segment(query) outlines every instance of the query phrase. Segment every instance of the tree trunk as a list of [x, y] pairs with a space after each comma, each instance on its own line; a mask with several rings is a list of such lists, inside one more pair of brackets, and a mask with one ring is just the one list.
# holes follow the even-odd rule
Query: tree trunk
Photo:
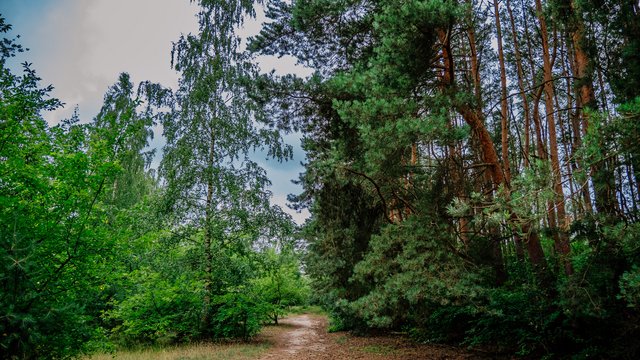
[[[211, 331], [209, 329], [211, 321], [211, 299], [213, 288], [212, 284], [213, 280], [213, 256], [211, 247], [213, 235], [211, 229], [212, 222], [214, 185], [213, 175], [210, 174], [207, 181], [207, 194], [205, 216], [204, 253], [205, 258], [204, 297], [203, 299], [204, 311], [202, 319], [203, 332], [207, 337]], [[215, 158], [215, 133], [212, 125], [210, 132], [210, 140], [209, 157], [208, 161], [210, 170], [213, 167]]]
[[506, 6], [509, 16], [512, 35], [513, 36], [515, 59], [517, 71], [517, 80], [523, 106], [524, 120], [524, 132], [525, 142], [523, 151], [524, 165], [525, 167], [529, 167], [530, 161], [529, 149], [530, 145], [530, 135], [529, 131], [530, 127], [530, 112], [529, 103], [525, 89], [524, 82], [524, 72], [522, 64], [522, 57], [520, 51], [517, 31], [513, 14], [510, 3], [510, 0], [506, 0]]
[[500, 17], [499, 13], [498, 0], [493, 0], [497, 35], [498, 55], [500, 71], [501, 87], [501, 147], [504, 176], [506, 185], [509, 186], [511, 179], [509, 156], [508, 152], [509, 148], [508, 136], [509, 132], [508, 121], [507, 86], [506, 79], [506, 73], [502, 40], [502, 34]]
[[[539, 114], [539, 102], [542, 95], [543, 88], [541, 86], [534, 94], [533, 99], [534, 105], [532, 114], [530, 114], [528, 99], [525, 90], [523, 79], [524, 70], [522, 64], [522, 57], [519, 49], [514, 18], [510, 6], [510, 0], [507, 0], [507, 9], [509, 13], [514, 40], [514, 45], [518, 70], [518, 81], [522, 96], [525, 112], [525, 124], [529, 125], [529, 117], [530, 115], [534, 123], [536, 147], [537, 156], [541, 159], [547, 159], [547, 152], [544, 143], [542, 133], [541, 122]], [[522, 231], [525, 235], [527, 240], [527, 252], [534, 268], [540, 275], [542, 281], [545, 282], [546, 276], [546, 265], [545, 256], [537, 229], [537, 225], [527, 221], [522, 227]], [[532, 78], [535, 76], [535, 68], [533, 59], [532, 48], [526, 14], [524, 18], [525, 36]], [[525, 166], [530, 167], [528, 148], [526, 154], [527, 159]], [[547, 219], [555, 216], [555, 211], [551, 213], [547, 212]]]
[[[533, 110], [532, 117], [534, 124], [536, 139], [536, 143], [537, 157], [542, 160], [546, 161], [549, 157], [545, 140], [542, 129], [542, 122], [540, 116], [539, 108], [540, 100], [544, 91], [544, 87], [541, 83], [537, 87], [533, 97]], [[531, 72], [535, 78], [536, 65], [533, 56], [532, 42], [530, 38], [529, 27], [525, 16], [525, 36], [527, 43], [528, 56]], [[549, 201], [546, 205], [546, 225], [551, 228], [556, 228], [556, 215], [554, 206], [552, 201]], [[524, 2], [523, 4], [523, 11], [524, 9]]]
[[474, 87], [474, 93], [478, 106], [481, 106], [482, 102], [481, 89], [481, 84], [479, 70], [479, 66], [477, 54], [475, 33], [475, 29], [472, 22], [474, 17], [473, 10], [473, 0], [467, 0], [469, 10], [467, 14], [467, 19], [466, 19], [469, 24], [467, 32], [471, 54], [470, 58], [471, 62], [471, 71]]
[[[463, 102], [457, 102], [454, 106], [462, 116], [466, 123], [470, 126], [473, 133], [479, 140], [481, 157], [482, 161], [487, 166], [488, 172], [486, 177], [489, 181], [491, 185], [491, 189], [490, 193], [494, 192], [504, 181], [502, 169], [493, 142], [489, 133], [484, 125], [484, 118], [480, 110], [476, 107], [472, 107], [468, 104]], [[442, 57], [444, 65], [443, 87], [444, 91], [455, 91], [454, 73], [454, 59], [452, 55], [450, 39], [447, 32], [438, 28], [438, 36], [442, 46]], [[490, 237], [495, 239], [492, 243], [492, 260], [497, 284], [501, 284], [505, 282], [507, 278], [507, 274], [504, 267], [501, 244], [498, 241], [499, 237], [495, 230], [490, 230]]]
[[[580, 97], [576, 90], [575, 103], [576, 111], [571, 118], [572, 144], [572, 153], [575, 154], [582, 146], [582, 140], [583, 130], [581, 125], [580, 110], [582, 106]], [[580, 187], [585, 211], [588, 214], [593, 213], [593, 206], [589, 189], [589, 180], [588, 178], [581, 184], [576, 184]], [[573, 54], [573, 45], [571, 42], [567, 47], [569, 59], [570, 72], [572, 73], [574, 78], [576, 77], [576, 70], [575, 57]], [[574, 167], [574, 175], [576, 171], [584, 171], [584, 164], [576, 159]], [[575, 91], [575, 84], [571, 86]], [[568, 78], [566, 82], [571, 82]]]
[[553, 187], [555, 194], [555, 199], [554, 203], [556, 211], [558, 224], [558, 235], [555, 245], [565, 269], [565, 274], [570, 275], [574, 272], [569, 258], [570, 252], [569, 240], [567, 232], [568, 225], [565, 208], [564, 193], [562, 186], [562, 176], [559, 157], [556, 130], [555, 111], [553, 102], [555, 95], [552, 73], [553, 64], [551, 62], [549, 52], [548, 32], [542, 9], [541, 0], [535, 0], [537, 14], [540, 25], [543, 51], [542, 53], [543, 63], [545, 102], [545, 106], [549, 137], [549, 146], [553, 176]]
[[[594, 91], [593, 80], [592, 62], [584, 48], [586, 40], [583, 21], [576, 0], [571, 0], [572, 19], [571, 34], [574, 50], [575, 76], [578, 80], [578, 93], [579, 103], [577, 111], [582, 121], [582, 125], [585, 132], [588, 131], [590, 119], [586, 109], [593, 110], [597, 110], [597, 104]], [[616, 207], [615, 183], [611, 183], [615, 176], [611, 168], [610, 164], [594, 164], [591, 169], [594, 179], [594, 192], [596, 209], [600, 213], [614, 216]]]

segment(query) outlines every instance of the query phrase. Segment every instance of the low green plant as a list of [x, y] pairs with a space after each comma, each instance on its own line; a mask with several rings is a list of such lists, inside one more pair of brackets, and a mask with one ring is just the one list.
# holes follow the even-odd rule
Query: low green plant
[[249, 294], [241, 292], [228, 292], [230, 293], [215, 297], [212, 302], [212, 306], [215, 310], [212, 324], [214, 336], [220, 338], [239, 338], [247, 340], [255, 335], [260, 331], [262, 324], [268, 313], [269, 308], [267, 304]]
[[269, 317], [273, 323], [277, 324], [279, 318], [285, 315], [294, 306], [298, 307], [307, 305], [310, 297], [310, 289], [308, 279], [301, 274], [299, 263], [294, 254], [288, 251], [277, 253], [271, 248], [262, 254], [262, 264], [263, 268], [262, 275], [252, 281], [252, 286], [255, 293], [267, 307], [266, 307]]
[[383, 345], [368, 345], [362, 348], [363, 353], [364, 352], [373, 354], [386, 356], [393, 355], [395, 351], [394, 347]]
[[107, 318], [117, 324], [112, 330], [113, 338], [119, 344], [129, 346], [142, 343], [147, 344], [157, 343], [168, 344], [187, 341], [199, 337], [199, 330], [198, 323], [200, 315], [202, 291], [202, 284], [185, 274], [174, 279], [169, 279], [146, 268], [129, 274], [137, 279], [136, 289], [121, 300], [113, 302], [113, 309], [106, 314]]
[[619, 281], [620, 293], [617, 298], [624, 300], [628, 308], [637, 308], [640, 304], [640, 267], [634, 265], [632, 269], [628, 271], [624, 272]]

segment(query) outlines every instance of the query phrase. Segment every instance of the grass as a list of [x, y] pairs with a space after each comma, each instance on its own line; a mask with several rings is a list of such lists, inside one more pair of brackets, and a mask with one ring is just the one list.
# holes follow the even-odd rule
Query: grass
[[348, 338], [347, 336], [342, 335], [336, 339], [336, 343], [340, 345], [344, 345], [347, 342]]
[[368, 345], [362, 348], [363, 353], [364, 352], [380, 355], [391, 355], [395, 353], [395, 349], [393, 347], [384, 345]]
[[309, 314], [322, 315], [326, 315], [326, 312], [319, 306], [313, 305], [309, 305], [311, 306], [292, 306], [287, 309], [289, 314]]
[[[189, 344], [175, 346], [157, 347], [127, 350], [119, 350], [112, 354], [111, 353], [95, 354], [84, 358], [84, 360], [109, 360], [113, 359], [128, 360], [222, 360], [230, 359], [239, 360], [249, 360], [258, 358], [267, 351], [270, 345], [266, 342], [254, 342], [252, 343], [211, 343]], [[323, 315], [326, 313], [318, 306], [294, 306], [288, 309], [288, 314], [310, 314]], [[268, 331], [282, 331], [288, 327], [281, 325], [272, 330], [271, 326], [264, 328]]]
[[128, 350], [119, 351], [113, 354], [98, 354], [85, 358], [85, 360], [108, 360], [112, 359], [131, 360], [222, 360], [230, 359], [239, 360], [245, 360], [256, 359], [268, 349], [269, 345], [265, 343], [242, 343], [224, 344], [203, 343], [199, 344], [192, 344], [160, 348], [154, 348], [138, 350]]

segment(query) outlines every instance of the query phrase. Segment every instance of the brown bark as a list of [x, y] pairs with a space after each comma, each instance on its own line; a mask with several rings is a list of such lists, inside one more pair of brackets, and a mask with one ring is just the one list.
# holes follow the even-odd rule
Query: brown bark
[[508, 135], [509, 131], [508, 124], [508, 119], [506, 73], [502, 40], [502, 32], [498, 4], [497, 0], [493, 0], [497, 35], [498, 55], [500, 71], [501, 87], [501, 152], [503, 164], [504, 178], [507, 185], [511, 183], [511, 178], [508, 149], [509, 151]]
[[[579, 109], [581, 109], [581, 100], [576, 91], [575, 101], [576, 113], [571, 117], [572, 143], [572, 153], [574, 154], [581, 148], [583, 131], [581, 124]], [[588, 214], [593, 213], [593, 206], [589, 189], [589, 181], [587, 180], [583, 183], [577, 185], [581, 187], [582, 200], [583, 198], [584, 211]], [[576, 77], [575, 69], [576, 67], [572, 44], [568, 44], [567, 49], [569, 53], [568, 57], [570, 59], [569, 64], [571, 73]], [[581, 171], [585, 168], [582, 163], [576, 160], [574, 167], [574, 173], [577, 171]], [[573, 84], [571, 88], [576, 88]], [[569, 78], [567, 81], [570, 82]]]
[[[451, 183], [454, 188], [453, 192], [457, 197], [461, 199], [465, 197], [464, 186], [464, 181], [462, 173], [462, 170], [458, 164], [457, 160], [461, 157], [454, 144], [448, 144], [448, 152], [447, 156], [450, 169], [451, 179]], [[464, 216], [458, 219], [457, 229], [460, 239], [466, 247], [469, 245], [469, 235], [468, 221]], [[448, 125], [451, 129], [455, 126], [450, 117]]]
[[[575, 0], [571, 0], [571, 5], [572, 15], [571, 22], [571, 34], [574, 50], [575, 76], [578, 80], [578, 95], [579, 103], [577, 112], [581, 119], [584, 133], [588, 132], [590, 119], [588, 113], [585, 109], [597, 110], [597, 105], [592, 76], [592, 62], [584, 48], [586, 39], [584, 23], [580, 14], [580, 10]], [[614, 177], [613, 171], [610, 168], [609, 164], [594, 164], [591, 168], [592, 175], [594, 176], [594, 187], [595, 205], [598, 212], [611, 215], [615, 213], [615, 209], [617, 204], [615, 193], [615, 183], [610, 184]]]
[[531, 118], [529, 104], [524, 84], [524, 72], [522, 64], [522, 57], [519, 46], [517, 31], [513, 14], [510, 3], [510, 0], [506, 0], [506, 6], [509, 16], [510, 23], [513, 41], [517, 74], [518, 88], [519, 88], [522, 100], [524, 116], [524, 143], [525, 141], [523, 152], [524, 166], [529, 168], [530, 160], [529, 150], [530, 146], [530, 124]]
[[[501, 166], [492, 140], [489, 133], [484, 125], [484, 118], [480, 109], [463, 102], [458, 102], [454, 104], [456, 109], [462, 116], [466, 123], [470, 126], [475, 137], [479, 140], [480, 148], [480, 155], [483, 163], [487, 164], [487, 174], [486, 178], [491, 188], [490, 194], [496, 190], [499, 185], [504, 184], [504, 178]], [[454, 59], [452, 55], [450, 38], [448, 33], [442, 29], [438, 29], [438, 37], [442, 46], [443, 71], [442, 84], [443, 91], [455, 91], [454, 73]], [[507, 274], [504, 266], [501, 245], [499, 241], [500, 236], [497, 229], [490, 229], [490, 236], [494, 239], [491, 250], [492, 256], [492, 261], [495, 273], [497, 283], [501, 284], [505, 282], [507, 278]]]
[[[522, 226], [522, 231], [526, 239], [527, 253], [532, 264], [534, 268], [537, 272], [542, 273], [545, 271], [546, 264], [545, 257], [544, 253], [536, 227], [529, 223], [527, 223]], [[544, 279], [544, 273], [543, 276]]]
[[543, 52], [542, 53], [543, 63], [545, 102], [545, 106], [549, 137], [549, 146], [553, 176], [553, 187], [555, 194], [555, 199], [554, 203], [556, 211], [558, 223], [558, 236], [555, 245], [563, 263], [566, 275], [572, 275], [573, 269], [569, 259], [570, 249], [567, 231], [568, 225], [565, 208], [564, 192], [562, 186], [562, 177], [559, 158], [556, 129], [554, 102], [555, 93], [552, 76], [552, 65], [549, 53], [549, 45], [546, 21], [542, 12], [542, 7], [541, 0], [535, 0], [536, 9], [541, 32]]
[[482, 115], [477, 109], [473, 109], [469, 106], [465, 104], [458, 104], [457, 109], [460, 113], [465, 121], [471, 128], [474, 134], [479, 139], [482, 161], [489, 166], [487, 166], [489, 174], [494, 186], [494, 190], [496, 190], [498, 186], [504, 183], [504, 178], [501, 166], [493, 142], [489, 133], [484, 125], [484, 119]]
[[[586, 185], [581, 185], [575, 181], [574, 175], [575, 171], [580, 171], [579, 162], [576, 155], [581, 143], [579, 125], [579, 120], [576, 114], [570, 111], [567, 114], [567, 130], [561, 125], [561, 137], [566, 140], [563, 144], [565, 152], [571, 160], [566, 162], [567, 177], [569, 182], [571, 200], [574, 205], [572, 208], [573, 212], [573, 219], [579, 219], [584, 213], [590, 213], [591, 208], [589, 192]], [[563, 54], [567, 55], [561, 60], [562, 73], [565, 80], [567, 101], [567, 109], [574, 109], [573, 83], [570, 74], [571, 60], [572, 56], [571, 45], [566, 37], [563, 35]], [[569, 59], [569, 69], [565, 61], [565, 57]]]
[[[571, 9], [573, 13], [572, 24], [573, 24], [571, 34], [572, 40], [574, 47], [574, 53], [576, 68], [576, 76], [579, 82], [579, 96], [581, 105], [585, 108], [596, 109], [595, 95], [591, 75], [589, 70], [590, 60], [583, 46], [585, 42], [584, 31], [584, 24], [577, 8], [576, 1], [571, 0]], [[582, 116], [588, 128], [588, 118], [580, 108], [578, 111]]]
[[[534, 128], [536, 139], [536, 143], [537, 157], [543, 160], [547, 160], [548, 156], [542, 133], [542, 126], [539, 111], [539, 104], [543, 91], [543, 86], [537, 87], [533, 97], [533, 104], [532, 119], [534, 123]], [[528, 60], [530, 68], [531, 75], [534, 79], [536, 76], [536, 66], [533, 55], [533, 48], [529, 30], [529, 26], [526, 15], [524, 18], [524, 31], [527, 47]], [[524, 12], [524, 1], [522, 4]]]
[[[443, 65], [441, 90], [446, 91], [453, 81], [453, 63], [450, 58], [451, 49], [445, 32], [441, 32], [440, 37], [443, 43], [447, 43], [443, 48]], [[456, 188], [454, 191], [459, 198], [465, 198], [463, 182], [462, 171], [457, 165], [455, 159], [458, 154], [454, 145], [450, 144], [448, 147], [449, 154], [448, 155], [451, 172], [452, 182]], [[469, 246], [469, 221], [464, 217], [460, 217], [457, 224], [459, 237], [465, 246]], [[477, 101], [481, 100], [479, 78], [477, 74], [477, 57], [471, 56], [471, 72], [474, 84], [475, 93]], [[475, 43], [470, 40], [475, 39], [473, 27], [469, 27], [468, 34], [470, 41], [470, 50], [472, 54], [475, 54]], [[448, 125], [451, 129], [456, 125], [452, 123], [451, 116], [449, 118]]]
[[[549, 156], [547, 149], [545, 138], [542, 131], [542, 123], [539, 110], [540, 100], [544, 91], [544, 86], [538, 86], [533, 98], [533, 110], [532, 117], [534, 124], [536, 139], [536, 147], [538, 159], [547, 160]], [[531, 73], [535, 75], [536, 65], [533, 56], [533, 49], [529, 31], [529, 27], [526, 16], [524, 17], [525, 39], [526, 39], [529, 64]], [[545, 208], [547, 217], [543, 221], [543, 225], [552, 228], [556, 228], [556, 215], [554, 206], [552, 201], [548, 201]], [[524, 11], [524, 2], [522, 2], [523, 9]]]
[[[573, 205], [572, 208], [573, 219], [577, 219], [579, 215], [578, 212], [578, 206], [575, 204], [580, 204], [579, 199], [575, 199], [576, 193], [574, 186], [573, 174], [573, 170], [571, 165], [573, 161], [566, 161], [566, 169], [570, 193], [570, 197]], [[572, 158], [573, 154], [570, 148], [569, 141], [567, 136], [568, 128], [565, 132], [565, 127], [561, 125], [560, 130], [561, 134], [560, 135], [562, 139], [565, 139], [562, 144], [564, 151], [567, 156]], [[571, 86], [570, 82], [567, 77], [567, 108], [571, 109], [572, 105], [572, 99], [570, 95], [571, 91]], [[571, 115], [569, 112], [567, 115], [567, 123], [571, 124]], [[556, 106], [559, 107], [557, 98], [556, 100]], [[563, 63], [563, 71], [565, 71], [564, 61]]]
[[473, 0], [467, 0], [468, 7], [467, 18], [466, 20], [468, 25], [467, 32], [469, 43], [471, 67], [471, 73], [473, 81], [474, 87], [474, 94], [476, 98], [477, 104], [482, 104], [481, 89], [481, 84], [479, 70], [479, 64], [478, 60], [476, 44], [475, 29], [473, 25]]
[[548, 152], [545, 144], [545, 140], [542, 131], [542, 122], [540, 117], [539, 106], [540, 101], [543, 90], [543, 87], [540, 87], [538, 92], [534, 96], [534, 104], [533, 115], [534, 129], [536, 137], [536, 141], [537, 157], [543, 160], [548, 160]]

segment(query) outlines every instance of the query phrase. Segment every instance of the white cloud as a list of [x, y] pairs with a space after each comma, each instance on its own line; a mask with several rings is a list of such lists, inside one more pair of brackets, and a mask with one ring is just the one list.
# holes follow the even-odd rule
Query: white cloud
[[312, 74], [313, 70], [297, 63], [297, 60], [292, 56], [285, 56], [281, 57], [273, 56], [260, 56], [256, 58], [261, 72], [266, 73], [275, 70], [276, 75], [286, 75], [284, 74], [294, 73], [301, 77], [306, 77]]
[[99, 0], [91, 3], [84, 19], [85, 23], [91, 24], [91, 30], [83, 36], [89, 45], [87, 55], [88, 65], [87, 69], [92, 76], [110, 78], [115, 74], [125, 71], [135, 75], [138, 80], [148, 80], [162, 83], [168, 86], [176, 87], [178, 75], [170, 69], [170, 53], [172, 42], [177, 40], [180, 34], [197, 31], [196, 7], [184, 0]]
[[[43, 114], [51, 125], [71, 116], [75, 105], [79, 107], [81, 120], [88, 121], [98, 113], [106, 89], [117, 81], [119, 73], [128, 72], [135, 83], [146, 80], [176, 88], [179, 75], [169, 67], [172, 42], [178, 41], [180, 34], [198, 31], [196, 14], [199, 7], [187, 0], [36, 0], [29, 1], [12, 0], [7, 0], [10, 9], [20, 22], [14, 24], [15, 33], [24, 35], [21, 42], [32, 50], [21, 57], [33, 63], [34, 68], [43, 79], [43, 84], [53, 84], [55, 89], [52, 95], [66, 104], [65, 108]], [[290, 183], [302, 171], [297, 158], [294, 165], [260, 161], [267, 170], [272, 181], [273, 202], [291, 214], [298, 223], [303, 223], [309, 212], [297, 213], [286, 206], [286, 194], [299, 193], [301, 188]], [[259, 62], [263, 71], [274, 69], [281, 74], [295, 71], [303, 77], [310, 71], [295, 65], [293, 58], [260, 57]], [[239, 34], [244, 37], [256, 35], [265, 19], [263, 11], [257, 10], [257, 20], [248, 20]], [[159, 133], [162, 129], [158, 126], [151, 146], [158, 148], [157, 154], [161, 155], [161, 147], [164, 142]], [[290, 136], [286, 140], [296, 143], [298, 149], [299, 138]], [[158, 164], [158, 156], [153, 164]]]
[[289, 208], [286, 204], [288, 203], [286, 195], [280, 194], [274, 194], [271, 199], [271, 203], [279, 206], [286, 212], [291, 215], [293, 219], [297, 224], [302, 225], [310, 215], [309, 210], [305, 209], [300, 212]]
[[66, 108], [45, 115], [49, 123], [55, 123], [70, 115], [76, 105], [80, 108], [81, 119], [87, 119], [96, 115], [102, 102], [103, 94], [110, 85], [115, 83], [120, 72], [129, 72], [135, 82], [148, 80], [176, 88], [178, 76], [170, 67], [170, 54], [172, 42], [177, 40], [181, 33], [197, 31], [196, 6], [184, 0], [97, 0], [93, 1], [77, 0], [64, 0], [47, 7], [45, 12], [31, 12], [35, 29], [21, 29], [31, 33], [32, 50], [28, 57], [34, 60], [34, 66], [45, 83], [55, 84], [54, 95], [66, 104]]

